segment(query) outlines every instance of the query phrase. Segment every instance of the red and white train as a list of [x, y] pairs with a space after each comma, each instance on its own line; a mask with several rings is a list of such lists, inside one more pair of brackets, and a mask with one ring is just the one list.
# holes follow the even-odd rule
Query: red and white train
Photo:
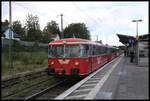
[[78, 75], [79, 76], [83, 75], [87, 75], [103, 65], [108, 62], [117, 57], [117, 49], [113, 47], [106, 45], [100, 44], [102, 43], [98, 43], [91, 41], [82, 39], [74, 38], [66, 38], [68, 39], [64, 39], [53, 41], [49, 43], [48, 52], [48, 63], [47, 74], [50, 75], [70, 76]]

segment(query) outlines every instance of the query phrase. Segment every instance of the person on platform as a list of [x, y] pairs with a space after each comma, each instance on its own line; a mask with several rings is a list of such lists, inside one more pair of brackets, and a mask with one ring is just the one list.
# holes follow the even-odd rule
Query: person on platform
[[130, 54], [130, 62], [133, 62], [134, 58], [134, 51], [135, 50], [131, 49]]

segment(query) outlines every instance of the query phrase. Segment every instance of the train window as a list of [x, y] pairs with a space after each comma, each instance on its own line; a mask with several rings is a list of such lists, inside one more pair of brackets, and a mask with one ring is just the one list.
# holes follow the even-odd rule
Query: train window
[[110, 53], [112, 53], [112, 48], [110, 48]]
[[105, 51], [104, 47], [100, 46], [100, 54], [104, 54], [105, 52]]
[[104, 46], [103, 48], [103, 54], [107, 53], [106, 52], [106, 48]]
[[51, 46], [49, 53], [49, 56], [54, 57], [63, 57], [64, 55], [64, 45], [55, 45]]
[[89, 46], [87, 45], [81, 45], [81, 57], [87, 57], [88, 56]]
[[48, 57], [50, 57], [50, 53], [51, 47], [52, 46], [48, 45]]
[[96, 54], [96, 47], [97, 46], [93, 45], [93, 50], [92, 55], [95, 56]]
[[109, 48], [105, 47], [105, 54], [107, 54], [107, 49]]
[[98, 51], [98, 47], [96, 45], [95, 47], [95, 55], [97, 55]]
[[96, 55], [99, 55], [99, 46], [96, 46]]
[[107, 48], [107, 53], [110, 54], [111, 53], [111, 49], [109, 48]]
[[100, 50], [101, 50], [99, 45], [98, 47], [97, 45], [97, 50], [96, 55], [100, 55]]
[[89, 56], [92, 56], [92, 45], [89, 45]]
[[79, 57], [80, 55], [80, 46], [78, 45], [65, 45], [65, 57]]
[[101, 53], [101, 46], [98, 46], [98, 55], [102, 54]]
[[114, 53], [115, 51], [115, 49], [113, 48], [111, 48], [111, 53]]
[[116, 52], [115, 51], [112, 47], [112, 53]]

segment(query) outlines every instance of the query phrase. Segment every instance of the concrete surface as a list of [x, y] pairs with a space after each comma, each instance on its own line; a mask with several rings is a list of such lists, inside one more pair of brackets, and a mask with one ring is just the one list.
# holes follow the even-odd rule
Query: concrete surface
[[124, 57], [123, 55], [123, 58], [117, 66], [112, 72], [108, 79], [107, 80], [104, 84], [102, 88], [100, 89], [95, 98], [96, 99], [149, 99], [149, 75], [149, 68], [146, 64], [145, 67], [143, 64], [142, 66], [138, 65], [138, 66], [134, 63], [130, 63], [130, 57]]

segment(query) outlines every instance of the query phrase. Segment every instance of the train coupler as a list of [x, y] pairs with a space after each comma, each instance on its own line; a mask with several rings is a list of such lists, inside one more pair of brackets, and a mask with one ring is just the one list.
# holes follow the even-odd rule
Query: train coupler
[[70, 75], [78, 75], [79, 71], [79, 69], [77, 68], [72, 68], [70, 73], [72, 74]]

